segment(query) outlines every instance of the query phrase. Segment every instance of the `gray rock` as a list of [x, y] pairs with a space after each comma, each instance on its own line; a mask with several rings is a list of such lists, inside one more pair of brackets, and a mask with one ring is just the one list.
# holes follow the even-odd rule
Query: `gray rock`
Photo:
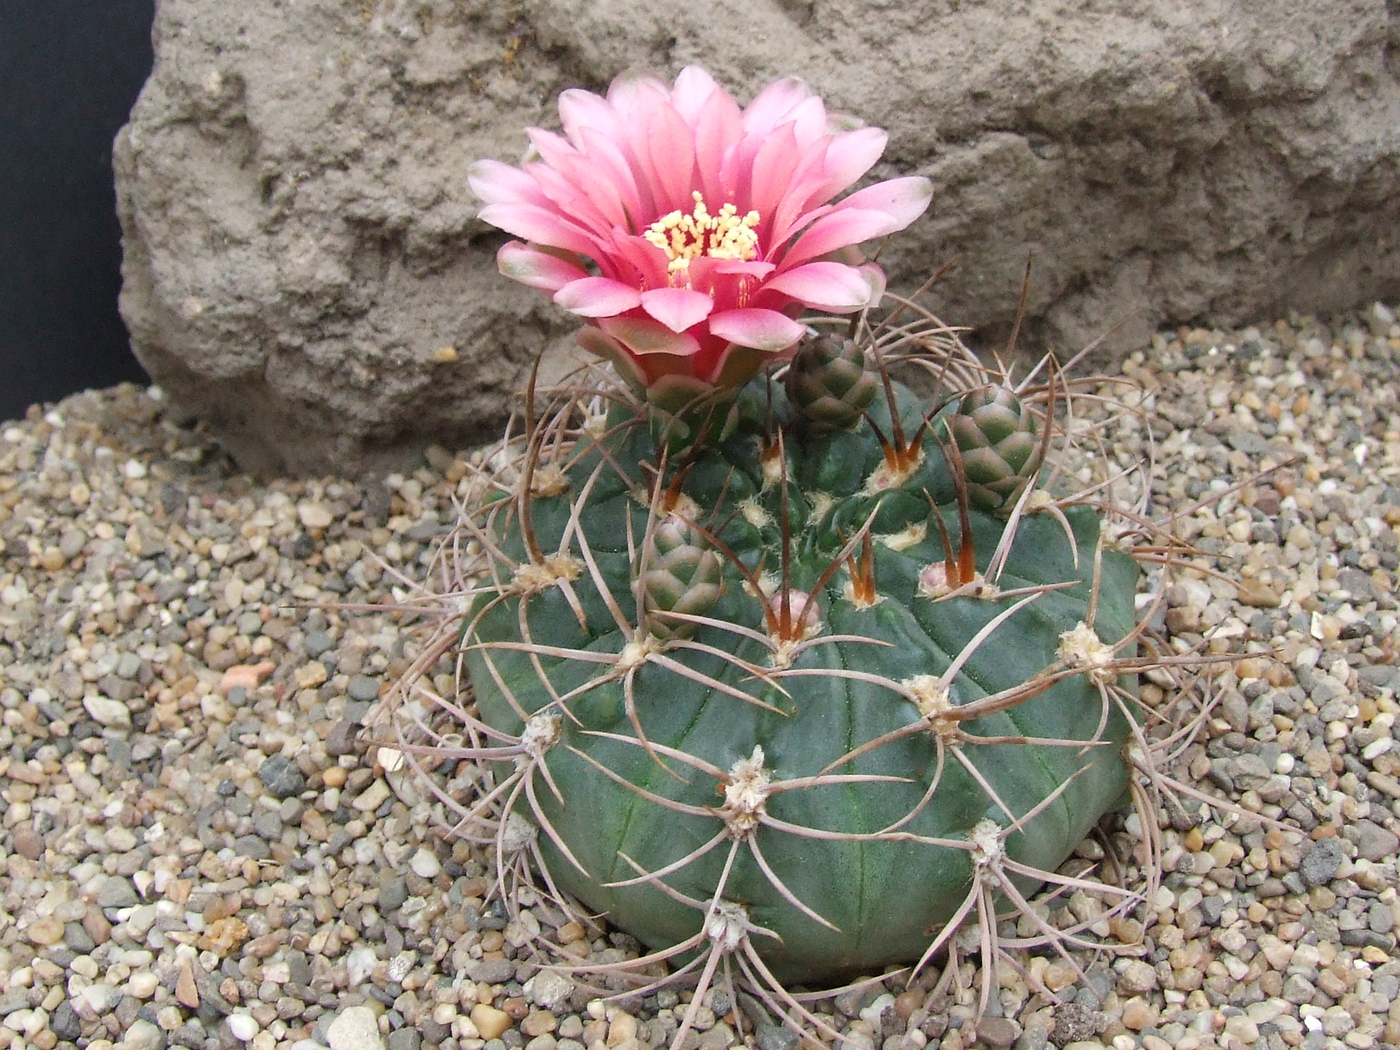
[[1056, 1006], [1054, 1013], [1055, 1023], [1049, 1039], [1058, 1046], [1062, 1047], [1069, 1043], [1090, 1039], [1097, 1031], [1098, 1018], [1093, 1010], [1077, 1002], [1073, 1001]]
[[110, 876], [103, 881], [98, 891], [96, 903], [102, 908], [116, 908], [131, 907], [139, 904], [139, 898], [132, 884], [128, 879], [117, 876]]
[[619, 71], [702, 63], [743, 100], [771, 78], [801, 72], [832, 106], [889, 129], [891, 142], [877, 176], [920, 171], [935, 183], [931, 212], [881, 254], [894, 288], [910, 288], [944, 260], [963, 258], [938, 286], [937, 309], [950, 321], [974, 325], [996, 346], [1011, 327], [1028, 250], [1037, 251], [1023, 343], [1072, 350], [1128, 318], [1108, 347], [1135, 345], [1162, 323], [1264, 316], [1282, 303], [1324, 314], [1393, 295], [1400, 263], [1400, 94], [1393, 60], [1394, 22], [1383, 0], [1321, 0], [1283, 5], [1111, 0], [1067, 8], [1048, 0], [907, 4], [872, 18], [857, 0], [698, 5], [540, 3], [502, 5], [348, 5], [162, 0], [157, 15], [155, 69], [114, 149], [125, 256], [121, 305], [138, 356], [177, 407], [204, 419], [246, 470], [361, 473], [407, 462], [433, 441], [452, 448], [497, 432], [529, 360], [540, 347], [578, 327], [543, 296], [498, 276], [493, 255], [500, 238], [480, 223], [463, 172], [478, 157], [518, 158], [526, 125], [556, 123], [555, 96], [565, 87], [603, 88]]
[[797, 1050], [802, 1041], [798, 1035], [786, 1027], [769, 1023], [760, 1023], [755, 1027], [754, 1036], [759, 1050]]
[[1324, 885], [1331, 881], [1340, 867], [1343, 857], [1341, 842], [1335, 838], [1324, 838], [1317, 841], [1300, 862], [1299, 872], [1305, 884], [1310, 888]]
[[278, 753], [267, 756], [259, 768], [259, 777], [263, 785], [273, 796], [281, 799], [296, 796], [306, 788], [306, 780], [294, 760], [284, 755]]
[[415, 1028], [409, 1027], [404, 1027], [391, 1032], [388, 1037], [387, 1044], [388, 1050], [419, 1050], [422, 1039], [420, 1032]]
[[1372, 862], [1380, 862], [1388, 858], [1394, 858], [1400, 848], [1400, 837], [1370, 820], [1362, 819], [1353, 824], [1358, 856]]
[[82, 1035], [82, 1028], [81, 1021], [69, 1001], [65, 1000], [58, 1005], [50, 1016], [49, 1025], [50, 1030], [61, 1040], [75, 1042]]
[[356, 675], [351, 678], [347, 685], [347, 695], [354, 701], [364, 703], [372, 702], [379, 698], [380, 683], [378, 679], [364, 675]]
[[406, 877], [400, 876], [390, 880], [380, 889], [378, 897], [378, 906], [381, 912], [391, 912], [402, 906], [409, 896]]
[[335, 646], [334, 638], [327, 632], [322, 630], [310, 631], [305, 637], [303, 643], [303, 648], [306, 654], [314, 659], [319, 657]]
[[484, 959], [469, 963], [467, 967], [467, 973], [475, 982], [491, 984], [500, 984], [512, 980], [515, 974], [516, 967], [514, 962], [504, 959]]

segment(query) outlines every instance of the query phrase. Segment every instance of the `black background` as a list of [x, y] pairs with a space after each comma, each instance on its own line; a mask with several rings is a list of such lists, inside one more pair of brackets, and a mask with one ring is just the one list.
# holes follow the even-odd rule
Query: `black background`
[[120, 229], [116, 218], [111, 163], [111, 140], [126, 119], [152, 64], [151, 27], [154, 0], [0, 0], [0, 420], [21, 417], [30, 403], [56, 400], [76, 390], [111, 385], [122, 380], [147, 381], [132, 353], [116, 307], [120, 281]]

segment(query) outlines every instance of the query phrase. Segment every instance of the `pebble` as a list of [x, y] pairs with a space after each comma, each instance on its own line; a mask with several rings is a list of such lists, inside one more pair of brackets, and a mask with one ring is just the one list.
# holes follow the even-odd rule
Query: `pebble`
[[488, 1040], [499, 1038], [511, 1025], [511, 1019], [507, 1013], [487, 1004], [479, 1003], [471, 1008], [470, 1016], [481, 1038]]
[[267, 756], [258, 768], [258, 778], [270, 794], [279, 799], [284, 799], [297, 796], [305, 789], [306, 783], [305, 777], [292, 759], [279, 753]]
[[[259, 481], [230, 472], [218, 449], [164, 417], [163, 405], [134, 387], [82, 394], [2, 428], [0, 478], [0, 787], [9, 793], [0, 842], [8, 928], [0, 954], [0, 1018], [36, 1028], [26, 1045], [80, 1044], [109, 1049], [419, 1050], [453, 1041], [459, 1050], [571, 1050], [659, 1048], [685, 1006], [673, 986], [593, 1015], [568, 975], [534, 968], [527, 941], [536, 928], [583, 961], [615, 961], [636, 950], [523, 897], [519, 920], [489, 903], [490, 871], [479, 848], [437, 840], [430, 798], [399, 789], [403, 773], [375, 763], [379, 696], [419, 651], [412, 624], [373, 607], [396, 602], [397, 577], [424, 579], [434, 542], [473, 480], [465, 461], [448, 453], [381, 486], [336, 479]], [[1308, 317], [1237, 332], [1164, 333], [1121, 366], [1153, 392], [1159, 509], [1200, 504], [1178, 524], [1205, 556], [1168, 586], [1163, 625], [1174, 643], [1212, 647], [1239, 659], [1216, 673], [1219, 703], [1178, 775], [1303, 828], [1287, 835], [1208, 810], [1161, 832], [1169, 867], [1150, 909], [1107, 925], [1143, 954], [1116, 961], [1088, 990], [1060, 959], [1027, 964], [1068, 1002], [1047, 1007], [1017, 973], [1005, 976], [987, 1017], [973, 1018], [979, 974], [924, 1008], [932, 982], [871, 988], [848, 998], [835, 1025], [874, 1050], [1048, 1045], [1181, 1050], [1214, 1044], [1361, 1050], [1400, 1042], [1395, 872], [1400, 846], [1400, 755], [1393, 743], [1400, 665], [1395, 658], [1400, 444], [1393, 413], [1400, 334], [1388, 307], [1329, 331]], [[706, 1006], [694, 1048], [725, 1050], [737, 1034]], [[796, 1050], [801, 1040], [782, 1024], [751, 1021], [759, 1050]], [[1115, 855], [1135, 866], [1132, 836], [1115, 831]], [[1143, 451], [1128, 440], [1107, 451], [1126, 464]], [[1253, 474], [1295, 455], [1298, 461], [1262, 479]]]
[[339, 1012], [326, 1029], [326, 1040], [330, 1050], [384, 1050], [384, 1041], [379, 1029], [375, 1013], [368, 1006], [351, 1006]]

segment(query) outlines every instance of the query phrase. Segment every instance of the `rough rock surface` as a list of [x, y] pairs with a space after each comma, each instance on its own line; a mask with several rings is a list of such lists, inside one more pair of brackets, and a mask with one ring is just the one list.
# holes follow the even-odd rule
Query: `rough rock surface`
[[752, 0], [684, 6], [633, 0], [351, 0], [289, 3], [282, 0], [160, 0], [154, 72], [115, 150], [127, 274], [121, 303], [139, 357], [178, 406], [206, 420], [246, 469], [267, 472], [368, 472], [402, 462], [431, 440], [451, 446], [495, 433], [533, 352], [573, 327], [541, 297], [494, 274], [497, 234], [478, 223], [463, 169], [478, 156], [518, 156], [526, 123], [551, 124], [557, 91], [574, 84], [600, 90], [620, 70], [704, 64], [744, 99], [773, 76], [800, 72], [838, 108], [890, 129], [891, 143], [878, 176], [921, 171], [936, 183], [931, 212], [883, 253], [895, 288], [909, 288], [940, 263], [962, 256], [936, 297], [944, 317], [979, 327], [993, 346], [1009, 328], [1028, 251], [1036, 258], [1030, 301], [1031, 338], [1069, 352], [1126, 318], [1116, 345], [1129, 345], [1163, 322], [1234, 322], [1285, 306], [1325, 311], [1400, 294], [1400, 15], [1383, 0], [1093, 0], [1072, 4], [1047, 0]]

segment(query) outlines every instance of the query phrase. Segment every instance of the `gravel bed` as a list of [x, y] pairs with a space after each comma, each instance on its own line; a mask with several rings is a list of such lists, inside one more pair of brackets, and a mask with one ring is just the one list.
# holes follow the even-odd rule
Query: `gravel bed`
[[[0, 427], [0, 946], [0, 1048], [376, 1050], [635, 1050], [668, 1045], [688, 993], [605, 1003], [566, 975], [539, 968], [526, 947], [540, 929], [578, 958], [620, 959], [637, 948], [627, 937], [570, 923], [539, 901], [513, 921], [487, 895], [491, 874], [480, 852], [437, 834], [432, 800], [380, 749], [379, 697], [417, 652], [411, 616], [369, 606], [408, 599], [469, 485], [468, 455], [433, 449], [423, 469], [373, 485], [340, 480], [261, 482], [232, 471], [214, 445], [172, 422], [158, 396], [129, 386], [80, 395]], [[1213, 678], [1218, 703], [1178, 770], [1181, 779], [1300, 829], [1289, 834], [1221, 809], [1166, 831], [1163, 884], [1132, 919], [1105, 931], [1137, 945], [1133, 953], [1083, 958], [1088, 986], [1054, 957], [1028, 959], [1027, 970], [1063, 997], [1056, 1005], [1009, 971], [981, 1022], [974, 1021], [975, 988], [933, 991], [937, 973], [840, 996], [821, 1007], [856, 1046], [889, 1050], [962, 1047], [1187, 1050], [1197, 1047], [1354, 1048], [1400, 1045], [1400, 954], [1397, 950], [1400, 753], [1392, 741], [1397, 705], [1397, 531], [1400, 527], [1400, 323], [1380, 305], [1330, 327], [1303, 316], [1240, 331], [1163, 333], [1122, 367], [1145, 390], [1143, 420], [1083, 467], [1088, 476], [1156, 449], [1154, 514], [1189, 506], [1176, 527], [1201, 553], [1167, 590], [1161, 625], [1178, 647], [1240, 654]], [[801, 1042], [747, 1001], [715, 993], [700, 1014], [693, 1047], [725, 1050], [740, 1024], [762, 1050], [797, 1050]], [[1146, 683], [1145, 703], [1162, 700], [1159, 684]]]

